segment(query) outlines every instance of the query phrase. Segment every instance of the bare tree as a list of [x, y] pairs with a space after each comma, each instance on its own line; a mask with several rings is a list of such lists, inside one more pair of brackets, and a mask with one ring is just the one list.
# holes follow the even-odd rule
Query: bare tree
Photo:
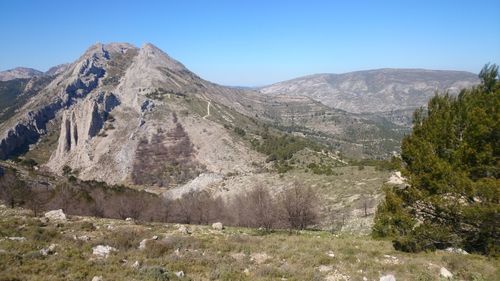
[[311, 187], [306, 187], [296, 181], [292, 187], [281, 194], [281, 204], [283, 208], [283, 218], [290, 228], [295, 229], [304, 229], [309, 226], [316, 223], [318, 216], [317, 205], [317, 197], [314, 191]]
[[50, 188], [33, 186], [29, 188], [25, 198], [25, 205], [33, 212], [34, 216], [38, 216], [40, 212], [44, 210], [46, 206], [53, 198], [54, 194], [53, 190], [48, 189]]
[[144, 197], [138, 194], [134, 194], [130, 195], [123, 195], [119, 200], [119, 204], [117, 212], [121, 219], [132, 218], [137, 220], [141, 218], [141, 214], [145, 213], [147, 209], [145, 209], [147, 205]]
[[63, 210], [65, 213], [69, 213], [69, 209], [71, 205], [72, 206], [74, 202], [74, 198], [75, 198], [77, 194], [74, 188], [69, 185], [69, 184], [65, 182], [56, 186], [55, 191], [56, 200], [59, 205]]
[[246, 201], [248, 205], [247, 210], [250, 220], [251, 226], [257, 227], [261, 227], [268, 231], [272, 229], [276, 225], [277, 221], [278, 211], [278, 207], [268, 190], [261, 185], [258, 185], [251, 190], [246, 196]]
[[7, 205], [13, 208], [22, 201], [25, 196], [27, 189], [24, 183], [20, 180], [18, 178], [15, 170], [9, 169], [2, 169], [3, 174], [0, 177], [0, 199], [4, 201]]

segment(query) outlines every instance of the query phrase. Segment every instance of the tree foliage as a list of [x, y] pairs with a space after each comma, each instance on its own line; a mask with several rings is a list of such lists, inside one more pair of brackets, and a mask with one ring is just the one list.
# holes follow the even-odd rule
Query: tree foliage
[[480, 73], [481, 85], [463, 91], [456, 98], [448, 94], [437, 95], [429, 101], [427, 109], [421, 108], [414, 113], [413, 130], [411, 134], [403, 139], [402, 148], [403, 172], [408, 179], [409, 186], [402, 188], [387, 188], [386, 199], [379, 207], [373, 231], [374, 236], [393, 237], [395, 248], [407, 251], [414, 251], [438, 249], [452, 246], [464, 248], [469, 251], [498, 255], [500, 248], [500, 113], [500, 85], [498, 77], [498, 65], [486, 65]]

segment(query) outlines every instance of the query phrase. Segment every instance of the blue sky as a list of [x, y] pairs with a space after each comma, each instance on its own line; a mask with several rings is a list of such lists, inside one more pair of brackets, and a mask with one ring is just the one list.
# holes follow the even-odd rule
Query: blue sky
[[337, 73], [366, 69], [392, 67], [465, 70], [477, 73], [486, 62], [500, 63], [500, 0], [481, 0], [461, 1], [457, 0], [359, 1], [271, 1], [246, 0], [220, 1], [216, 0], [196, 1], [128, 1], [124, 0], [48, 1], [14, 1], [0, 0], [0, 24], [2, 31], [0, 50], [0, 71], [22, 65], [45, 70], [54, 65], [75, 60], [92, 44], [99, 42], [129, 42], [139, 46], [147, 42], [153, 43], [205, 79], [225, 85], [258, 86], [309, 74], [326, 72]]

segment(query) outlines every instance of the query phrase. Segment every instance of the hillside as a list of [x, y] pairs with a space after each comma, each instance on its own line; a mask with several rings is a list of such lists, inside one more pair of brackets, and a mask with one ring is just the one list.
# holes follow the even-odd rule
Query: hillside
[[[254, 91], [223, 87], [204, 80], [151, 44], [147, 44], [140, 48], [124, 43], [93, 45], [74, 63], [60, 67], [59, 75], [48, 78], [47, 83], [28, 98], [16, 104], [15, 114], [10, 114], [0, 126], [3, 135], [0, 147], [0, 155], [3, 159], [28, 152], [40, 164], [46, 164], [53, 172], [60, 173], [65, 165], [77, 172], [79, 178], [100, 180], [112, 183], [166, 187], [171, 187], [186, 183], [201, 174], [253, 174], [257, 171], [253, 162], [266, 167], [265, 156], [254, 149], [252, 142], [260, 139], [266, 130], [274, 134], [291, 133], [298, 138], [305, 137], [321, 143], [327, 148], [353, 157], [383, 157], [397, 150], [399, 140], [404, 130], [382, 120], [376, 121], [329, 108], [308, 98], [283, 96], [265, 97]], [[238, 128], [246, 132], [246, 137], [233, 132]], [[158, 179], [153, 182], [143, 180], [152, 176]], [[150, 168], [162, 162], [166, 167]], [[17, 95], [13, 89], [8, 95]]]
[[[465, 255], [443, 251], [430, 253], [410, 254], [395, 251], [389, 241], [377, 241], [365, 236], [341, 235], [317, 231], [304, 231], [293, 233], [279, 231], [267, 233], [254, 229], [226, 227], [222, 230], [213, 229], [208, 226], [181, 225], [153, 223], [137, 223], [131, 221], [72, 216], [64, 220], [55, 220], [33, 217], [23, 209], [8, 209], [0, 205], [0, 264], [1, 280], [199, 280], [413, 280], [444, 280], [441, 274], [451, 273], [454, 280], [496, 280], [500, 266], [498, 260], [476, 255]], [[391, 277], [396, 279], [382, 279]]]
[[43, 72], [35, 69], [22, 67], [18, 67], [13, 69], [2, 71], [0, 71], [0, 81], [7, 81], [17, 79], [24, 79], [31, 78], [37, 76], [43, 76], [44, 74]]
[[412, 110], [425, 105], [430, 98], [437, 92], [444, 92], [448, 91], [452, 94], [456, 94], [462, 89], [480, 83], [477, 75], [470, 72], [415, 69], [379, 69], [375, 70], [360, 71], [341, 74], [319, 74], [302, 77], [277, 83], [260, 89], [261, 93], [273, 96], [277, 95], [300, 96], [309, 97], [330, 107], [354, 113], [371, 113], [388, 112], [400, 110]]

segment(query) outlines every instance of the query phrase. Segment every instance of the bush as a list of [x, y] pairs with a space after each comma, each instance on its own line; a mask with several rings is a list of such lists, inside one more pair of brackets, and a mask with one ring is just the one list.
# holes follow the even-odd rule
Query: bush
[[235, 127], [234, 130], [234, 132], [238, 135], [242, 137], [246, 135], [246, 133], [244, 129], [237, 127]]
[[135, 248], [139, 246], [140, 241], [146, 236], [145, 232], [133, 229], [121, 229], [116, 231], [111, 232], [105, 239], [103, 239], [102, 243], [107, 244], [117, 249], [122, 250], [127, 250]]

